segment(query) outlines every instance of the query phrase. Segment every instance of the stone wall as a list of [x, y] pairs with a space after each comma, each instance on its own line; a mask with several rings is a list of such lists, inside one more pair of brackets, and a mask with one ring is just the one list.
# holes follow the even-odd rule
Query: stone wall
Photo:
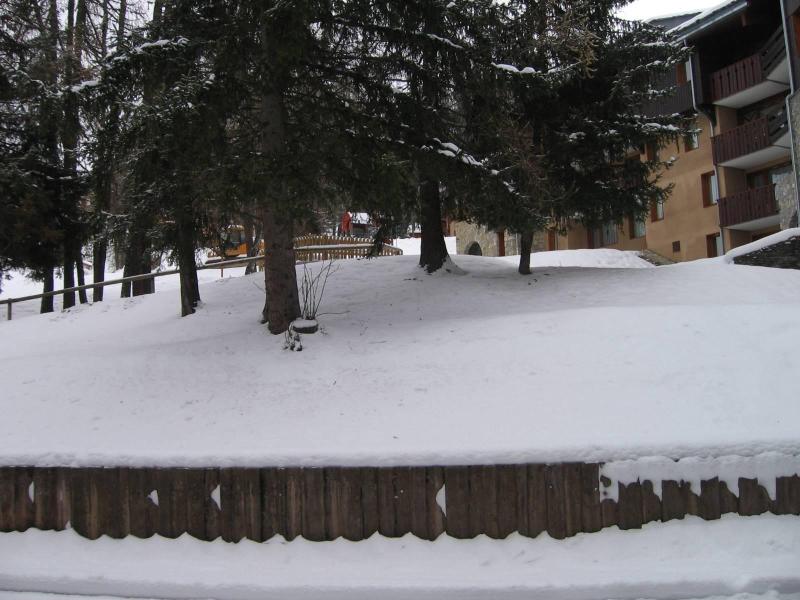
[[[499, 241], [497, 231], [489, 230], [484, 226], [459, 221], [454, 224], [454, 230], [457, 240], [457, 253], [461, 255], [470, 253], [470, 249], [476, 243], [480, 249], [480, 255], [494, 257], [499, 256]], [[504, 236], [505, 242], [505, 256], [519, 255], [519, 236], [506, 231]], [[544, 232], [537, 232], [534, 237], [533, 252], [546, 250], [546, 236]]]
[[787, 167], [774, 172], [775, 184], [775, 194], [780, 216], [780, 225], [781, 229], [786, 229], [797, 226], [797, 214], [796, 175], [792, 166], [785, 166]]
[[800, 269], [800, 236], [797, 236], [755, 252], [734, 258], [735, 264], [742, 265], [792, 269]]
[[[780, 211], [781, 219], [781, 228], [784, 229], [798, 226], [798, 216], [797, 193], [796, 189], [798, 179], [800, 179], [800, 165], [797, 161], [793, 164], [794, 176], [792, 183], [792, 197], [779, 192], [776, 185], [776, 193]], [[792, 130], [793, 152], [793, 158], [800, 158], [800, 93], [796, 92], [788, 98], [789, 117], [790, 125]], [[792, 206], [791, 200], [795, 200]]]

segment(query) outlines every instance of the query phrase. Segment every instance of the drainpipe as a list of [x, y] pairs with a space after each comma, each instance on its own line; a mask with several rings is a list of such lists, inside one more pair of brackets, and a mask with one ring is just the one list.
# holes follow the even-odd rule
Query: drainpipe
[[[694, 60], [690, 59], [689, 61], [692, 80], [691, 85], [693, 108], [696, 114], [703, 114], [708, 118], [711, 129], [711, 133], [713, 134], [714, 122], [715, 120], [708, 114], [700, 110], [697, 103], [697, 97], [695, 85], [698, 80], [695, 73], [694, 64]], [[717, 205], [718, 207], [720, 185], [721, 181], [718, 167], [716, 163], [713, 164], [715, 178], [717, 183]], [[720, 225], [720, 237], [722, 244], [723, 255], [726, 251], [725, 239], [722, 228]], [[688, 47], [688, 41], [684, 40], [685, 47]], [[702, 81], [698, 83], [702, 86]], [[710, 141], [713, 136], [709, 136]], [[719, 206], [718, 208], [718, 215], [719, 213]]]
[[789, 118], [789, 127], [792, 165], [794, 173], [795, 185], [795, 198], [798, 221], [800, 222], [800, 175], [798, 172], [798, 167], [795, 140], [795, 132], [793, 124], [793, 114], [791, 110], [790, 100], [797, 94], [795, 79], [795, 58], [790, 41], [788, 27], [786, 11], [786, 0], [780, 0], [781, 13], [785, 47], [789, 69], [790, 81], [790, 93], [786, 98], [785, 103], [786, 113]]

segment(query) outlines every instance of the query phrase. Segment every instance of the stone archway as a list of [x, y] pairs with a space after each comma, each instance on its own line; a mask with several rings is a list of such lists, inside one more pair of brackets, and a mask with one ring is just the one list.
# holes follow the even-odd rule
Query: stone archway
[[474, 256], [481, 256], [483, 255], [481, 247], [478, 242], [472, 242], [467, 249], [467, 254]]

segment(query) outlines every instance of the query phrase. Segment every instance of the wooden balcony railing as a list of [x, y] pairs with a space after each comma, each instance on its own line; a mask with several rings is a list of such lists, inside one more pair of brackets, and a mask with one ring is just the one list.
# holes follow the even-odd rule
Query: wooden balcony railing
[[779, 64], [785, 56], [786, 49], [783, 28], [779, 27], [773, 34], [765, 45], [760, 54], [761, 58], [762, 68], [765, 79]]
[[785, 132], [788, 124], [785, 112], [782, 109], [722, 133], [712, 138], [713, 159], [715, 164], [721, 164], [769, 147]]
[[708, 89], [711, 101], [715, 102], [750, 88], [767, 80], [769, 75], [781, 61], [785, 55], [785, 45], [782, 27], [778, 29], [769, 39], [762, 49], [756, 54], [749, 56], [711, 74], [708, 83]]
[[688, 82], [673, 87], [670, 94], [648, 101], [642, 108], [642, 114], [649, 117], [653, 117], [686, 112], [693, 109], [693, 99], [691, 86]]
[[760, 53], [748, 57], [724, 68], [712, 73], [709, 79], [711, 101], [715, 102], [745, 90], [764, 81], [764, 75]]
[[774, 184], [751, 189], [719, 199], [720, 227], [729, 227], [754, 220], [772, 216], [778, 213]]

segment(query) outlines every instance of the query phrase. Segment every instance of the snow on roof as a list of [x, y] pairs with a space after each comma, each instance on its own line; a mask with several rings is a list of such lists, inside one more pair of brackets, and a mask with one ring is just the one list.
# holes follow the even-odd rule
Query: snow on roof
[[369, 224], [371, 221], [369, 214], [365, 213], [351, 213], [351, 222], [357, 224]]
[[796, 237], [800, 236], [800, 228], [792, 228], [781, 231], [748, 244], [732, 249], [725, 254], [725, 262], [733, 263], [735, 258], [749, 254], [789, 240]]
[[669, 30], [674, 28], [682, 24], [698, 15], [701, 11], [691, 11], [664, 15], [648, 18], [645, 22]]
[[678, 36], [684, 38], [718, 21], [742, 10], [747, 6], [749, 0], [726, 0], [698, 14], [693, 18], [684, 22], [670, 30], [670, 33], [680, 34]]

